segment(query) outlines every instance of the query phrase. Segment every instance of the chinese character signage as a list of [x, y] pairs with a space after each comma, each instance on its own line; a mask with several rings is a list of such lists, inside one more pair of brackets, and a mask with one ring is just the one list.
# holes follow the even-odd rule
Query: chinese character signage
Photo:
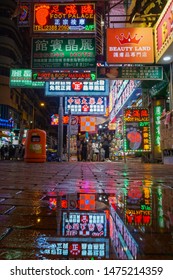
[[68, 32], [72, 33], [79, 32], [85, 33], [92, 32], [96, 32], [95, 13], [95, 4], [85, 3], [77, 3], [79, 4], [73, 3], [74, 4], [69, 3], [65, 4], [57, 3], [46, 3], [42, 4], [38, 3], [34, 4], [33, 33], [64, 33]]
[[173, 43], [173, 4], [172, 0], [169, 0], [159, 18], [156, 24], [155, 29], [155, 46], [156, 62], [160, 62], [159, 61], [164, 53], [170, 48], [172, 43]]
[[97, 97], [92, 97], [82, 96], [84, 97], [76, 96], [72, 96], [70, 97], [65, 97], [65, 114], [68, 114], [69, 110], [71, 110], [71, 113], [75, 115], [103, 115], [106, 113], [107, 99], [106, 97], [101, 97], [103, 96]]
[[116, 67], [111, 66], [109, 67], [97, 67], [97, 79], [104, 79], [117, 80], [115, 79], [122, 80], [127, 80], [131, 79], [136, 80], [162, 80], [163, 78], [163, 67], [161, 66], [126, 66], [120, 67], [116, 66]]
[[163, 110], [163, 106], [157, 105], [158, 106], [154, 106], [154, 125], [155, 135], [154, 140], [155, 138], [154, 142], [155, 146], [159, 146], [159, 150], [160, 148], [160, 118]]
[[43, 81], [32, 81], [32, 70], [30, 69], [10, 69], [10, 87], [13, 88], [21, 87], [30, 88], [44, 88], [45, 84], [45, 82]]
[[63, 212], [63, 223], [62, 232], [63, 236], [67, 236], [90, 237], [106, 237], [107, 235], [107, 224], [106, 215], [105, 213], [81, 212]]
[[139, 186], [136, 182], [132, 182], [132, 185], [128, 187], [125, 203], [125, 218], [126, 224], [133, 225], [139, 225], [137, 226], [144, 225], [151, 225], [152, 219], [152, 199], [151, 195], [152, 195], [151, 191], [151, 187], [147, 185], [145, 186]]
[[124, 110], [124, 151], [127, 152], [138, 152], [147, 152], [151, 151], [150, 127], [150, 125], [149, 114], [148, 109], [140, 108], [130, 108]]
[[77, 96], [75, 95], [82, 96], [84, 95], [89, 96], [100, 96], [100, 95], [104, 96], [108, 96], [109, 92], [109, 85], [107, 80], [98, 80], [96, 81], [54, 81], [46, 82], [45, 93], [46, 96]]
[[94, 70], [74, 69], [76, 70], [69, 69], [59, 70], [41, 70], [37, 69], [36, 71], [35, 69], [31, 72], [33, 73], [32, 76], [33, 81], [48, 81], [67, 80], [96, 80], [96, 71]]
[[88, 68], [86, 67], [95, 68], [96, 66], [96, 61], [95, 38], [38, 38], [33, 38], [32, 45], [32, 68], [43, 68], [41, 69], [48, 68]]
[[108, 28], [107, 31], [107, 63], [144, 63], [144, 64], [148, 63], [152, 63], [154, 62], [153, 39], [153, 29], [151, 28]]
[[[75, 238], [65, 237], [50, 237], [45, 240], [45, 242], [41, 248], [39, 245], [40, 250], [40, 254], [47, 258], [47, 255], [61, 259], [63, 258], [72, 259], [84, 259], [88, 260], [92, 258], [97, 259], [109, 259], [109, 239], [104, 237], [95, 239], [87, 237], [88, 238], [82, 237], [81, 239], [80, 237], [73, 239]], [[38, 241], [39, 243], [39, 238]]]

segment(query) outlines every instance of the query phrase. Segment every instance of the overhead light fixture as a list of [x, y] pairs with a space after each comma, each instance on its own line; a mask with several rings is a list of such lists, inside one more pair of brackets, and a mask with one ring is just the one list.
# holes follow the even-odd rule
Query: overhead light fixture
[[171, 60], [171, 56], [165, 56], [163, 59], [163, 61], [170, 61]]

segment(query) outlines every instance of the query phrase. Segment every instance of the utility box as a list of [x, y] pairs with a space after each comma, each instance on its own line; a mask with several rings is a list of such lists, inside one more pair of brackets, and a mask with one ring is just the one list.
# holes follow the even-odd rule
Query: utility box
[[25, 150], [24, 161], [27, 162], [37, 162], [41, 163], [42, 162], [46, 162], [46, 133], [44, 130], [36, 129], [31, 129], [27, 131], [27, 133], [25, 145]]

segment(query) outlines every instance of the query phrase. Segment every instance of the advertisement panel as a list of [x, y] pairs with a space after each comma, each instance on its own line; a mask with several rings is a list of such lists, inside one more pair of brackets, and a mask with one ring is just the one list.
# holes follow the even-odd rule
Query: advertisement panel
[[41, 69], [50, 68], [85, 68], [87, 67], [92, 68], [96, 68], [96, 57], [95, 38], [33, 38], [32, 43], [32, 68], [43, 68]]
[[95, 117], [91, 117], [87, 116], [85, 117], [80, 117], [80, 131], [83, 132], [95, 132], [96, 134], [96, 119]]
[[161, 66], [146, 66], [142, 65], [144, 66], [119, 66], [113, 67], [115, 66], [105, 67], [97, 67], [97, 79], [104, 79], [117, 80], [115, 79], [122, 80], [127, 80], [131, 79], [136, 80], [163, 80], [163, 67]]
[[172, 0], [169, 0], [159, 18], [156, 24], [155, 29], [155, 46], [156, 62], [158, 62], [167, 49], [170, 47], [173, 42], [173, 4]]
[[147, 152], [151, 151], [151, 144], [150, 129], [149, 114], [148, 109], [142, 108], [130, 108], [124, 110], [124, 150], [125, 152], [129, 152], [133, 151], [134, 152]]
[[10, 82], [9, 86], [12, 88], [22, 87], [23, 88], [44, 88], [45, 84], [45, 82], [43, 81], [32, 81], [32, 70], [30, 69], [10, 69]]
[[34, 4], [33, 28], [33, 33], [64, 33], [68, 32], [73, 33], [78, 32], [87, 33], [96, 32], [95, 13], [95, 4], [87, 3], [68, 3], [64, 4], [60, 3], [51, 3], [40, 3]]
[[72, 114], [77, 115], [104, 115], [106, 112], [107, 102], [107, 98], [105, 97], [100, 96], [96, 97], [92, 97], [82, 96], [84, 97], [76, 96], [72, 96], [70, 97], [65, 97], [65, 114], [68, 114], [69, 110], [70, 110]]
[[75, 70], [65, 68], [67, 69], [60, 69], [56, 70], [50, 69], [43, 70], [39, 69], [33, 69], [32, 74], [33, 72], [32, 77], [33, 81], [49, 81], [68, 80], [94, 80], [92, 81], [96, 80], [96, 70], [94, 69], [95, 70], [89, 69], [91, 70], [79, 69], [75, 69]]
[[99, 80], [95, 81], [54, 81], [46, 82], [45, 92], [45, 96], [77, 96], [75, 95], [82, 96], [84, 95], [89, 96], [108, 96], [109, 92], [109, 85], [107, 80]]
[[118, 63], [116, 64], [125, 63], [142, 63], [144, 64], [149, 63], [153, 63], [154, 61], [153, 38], [153, 29], [151, 28], [108, 28], [107, 31], [107, 39], [106, 37], [107, 45], [107, 63]]
[[18, 17], [18, 27], [30, 27], [31, 15], [31, 7], [30, 3], [21, 3], [20, 6], [20, 13]]

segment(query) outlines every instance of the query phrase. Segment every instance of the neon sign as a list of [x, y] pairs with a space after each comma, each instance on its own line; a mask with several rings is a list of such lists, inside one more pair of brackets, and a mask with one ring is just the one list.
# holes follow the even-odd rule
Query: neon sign
[[55, 81], [53, 82], [60, 80], [96, 80], [96, 75], [95, 70], [91, 71], [93, 70], [76, 69], [74, 70], [70, 69], [58, 70], [38, 70], [38, 69], [32, 71], [32, 77], [33, 81]]
[[56, 4], [47, 3], [43, 4], [35, 4], [34, 9], [33, 32], [36, 33], [57, 33], [72, 32], [70, 33], [81, 32], [90, 33], [96, 31], [95, 14], [95, 4]]
[[90, 96], [96, 96], [100, 95], [104, 96], [108, 96], [109, 90], [109, 85], [107, 80], [86, 81], [72, 81], [68, 80], [70, 81], [54, 81], [46, 82], [45, 93], [46, 96], [72, 96], [80, 95], [83, 96], [83, 95]]
[[13, 88], [21, 87], [24, 88], [44, 88], [45, 84], [45, 82], [43, 81], [32, 81], [32, 70], [30, 69], [10, 69], [10, 87]]
[[96, 55], [95, 38], [33, 38], [32, 45], [32, 50], [33, 54], [32, 61], [32, 68], [43, 68], [41, 69], [50, 68], [87, 68], [85, 67], [96, 68]]
[[68, 114], [69, 110], [75, 115], [104, 115], [106, 112], [106, 106], [107, 102], [106, 101], [106, 97], [101, 97], [103, 96], [97, 97], [83, 97], [77, 96], [73, 97], [65, 97], [65, 114]]
[[149, 118], [149, 114], [148, 109], [140, 108], [131, 108], [129, 109], [125, 109], [124, 112], [124, 151], [128, 152], [133, 151], [147, 152], [151, 151], [150, 127]]
[[155, 137], [155, 142], [154, 142], [157, 147], [158, 145], [160, 150], [160, 119], [163, 109], [163, 107], [159, 105], [160, 106], [155, 106], [154, 109], [154, 121]]

